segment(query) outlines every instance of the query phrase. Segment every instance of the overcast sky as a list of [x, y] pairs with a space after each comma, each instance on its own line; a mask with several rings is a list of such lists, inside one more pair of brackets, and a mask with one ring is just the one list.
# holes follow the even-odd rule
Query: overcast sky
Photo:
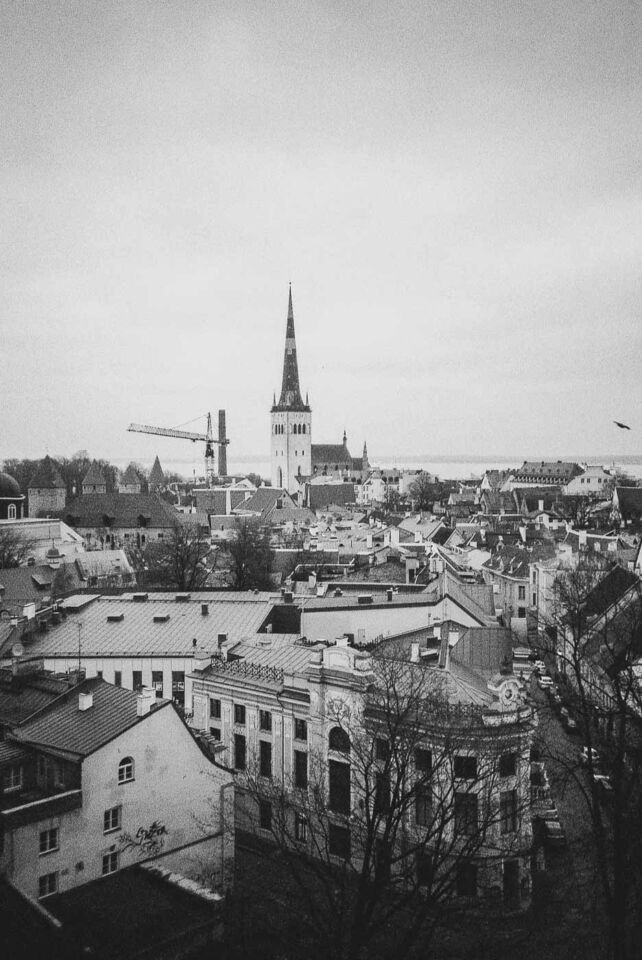
[[[130, 419], [172, 427], [225, 406], [232, 457], [269, 451], [269, 406], [280, 383], [289, 280], [292, 284], [302, 391], [309, 391], [315, 442], [339, 442], [345, 426], [354, 455], [365, 437], [374, 456], [641, 452], [642, 105], [640, 4], [633, 0], [534, 0], [497, 2], [440, 0], [189, 2], [1, 0], [2, 204], [0, 301], [2, 384], [0, 458], [89, 450], [92, 455], [152, 461], [157, 441], [125, 432]], [[632, 424], [631, 433], [616, 431], [613, 418]], [[176, 441], [175, 456], [191, 455]]]

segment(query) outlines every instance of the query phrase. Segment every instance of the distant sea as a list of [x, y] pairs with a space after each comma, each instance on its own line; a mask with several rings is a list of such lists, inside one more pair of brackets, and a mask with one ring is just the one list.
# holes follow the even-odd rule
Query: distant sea
[[[619, 455], [587, 456], [568, 455], [563, 457], [529, 456], [510, 457], [500, 456], [401, 456], [371, 455], [370, 462], [373, 466], [422, 469], [442, 479], [463, 479], [480, 478], [486, 470], [493, 469], [505, 470], [511, 467], [519, 467], [524, 460], [561, 460], [603, 466], [629, 475], [637, 479], [642, 479], [642, 456], [623, 456]], [[246, 455], [233, 457], [228, 454], [228, 471], [230, 475], [256, 473], [267, 480], [270, 476], [270, 461], [268, 457], [257, 455]], [[190, 460], [178, 458], [161, 458], [161, 466], [167, 471], [175, 472], [187, 479], [203, 475], [202, 461], [195, 457]], [[114, 465], [124, 469], [129, 461], [112, 458]], [[149, 469], [152, 464], [141, 460]]]

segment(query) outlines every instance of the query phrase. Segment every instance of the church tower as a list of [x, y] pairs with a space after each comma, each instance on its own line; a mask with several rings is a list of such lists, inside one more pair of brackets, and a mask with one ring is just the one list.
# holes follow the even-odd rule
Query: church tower
[[291, 494], [299, 490], [298, 477], [308, 477], [312, 474], [311, 455], [311, 410], [307, 401], [303, 402], [300, 390], [294, 324], [291, 287], [290, 286], [281, 394], [277, 404], [275, 395], [271, 413], [271, 478], [273, 487], [284, 488]]

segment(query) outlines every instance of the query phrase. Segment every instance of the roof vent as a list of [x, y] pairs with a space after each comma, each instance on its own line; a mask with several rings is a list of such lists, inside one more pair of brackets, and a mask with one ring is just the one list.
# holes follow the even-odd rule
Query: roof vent
[[109, 614], [107, 617], [107, 622], [120, 622], [124, 620], [124, 613], [120, 613], [118, 614]]
[[203, 616], [207, 616], [209, 613], [209, 603], [205, 602], [201, 603], [201, 612]]
[[78, 705], [79, 711], [85, 711], [90, 709], [93, 705], [93, 694], [90, 692], [81, 692], [79, 694]]
[[177, 593], [175, 596], [175, 602], [187, 602], [191, 599], [191, 595], [188, 593]]
[[358, 604], [362, 605], [373, 604], [373, 596], [370, 594], [363, 594], [358, 596], [357, 600]]
[[167, 622], [170, 618], [170, 614], [158, 614], [153, 616], [153, 623], [162, 623]]
[[287, 590], [283, 592], [283, 602], [286, 603], [292, 603], [293, 601], [293, 595], [292, 591], [287, 591]]
[[134, 602], [144, 602], [148, 600], [148, 593], [134, 593], [132, 598]]

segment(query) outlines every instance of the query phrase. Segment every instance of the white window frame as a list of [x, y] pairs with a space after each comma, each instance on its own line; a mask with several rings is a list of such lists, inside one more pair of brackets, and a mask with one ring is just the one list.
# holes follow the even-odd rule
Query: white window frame
[[102, 876], [106, 876], [117, 872], [119, 868], [119, 851], [108, 851], [102, 854]]
[[[58, 891], [58, 871], [54, 871], [49, 873], [39, 876], [38, 885], [38, 899], [41, 900], [57, 893]], [[45, 880], [47, 889], [43, 890], [43, 881]]]
[[3, 772], [3, 793], [7, 793], [16, 792], [23, 788], [23, 769], [22, 764], [14, 764]]
[[104, 811], [103, 820], [103, 833], [106, 834], [115, 832], [122, 829], [122, 805], [117, 805]]
[[39, 857], [60, 850], [59, 826], [42, 829], [39, 833]]
[[134, 773], [135, 767], [133, 758], [128, 756], [120, 760], [118, 767], [118, 785], [134, 781], [135, 777]]

